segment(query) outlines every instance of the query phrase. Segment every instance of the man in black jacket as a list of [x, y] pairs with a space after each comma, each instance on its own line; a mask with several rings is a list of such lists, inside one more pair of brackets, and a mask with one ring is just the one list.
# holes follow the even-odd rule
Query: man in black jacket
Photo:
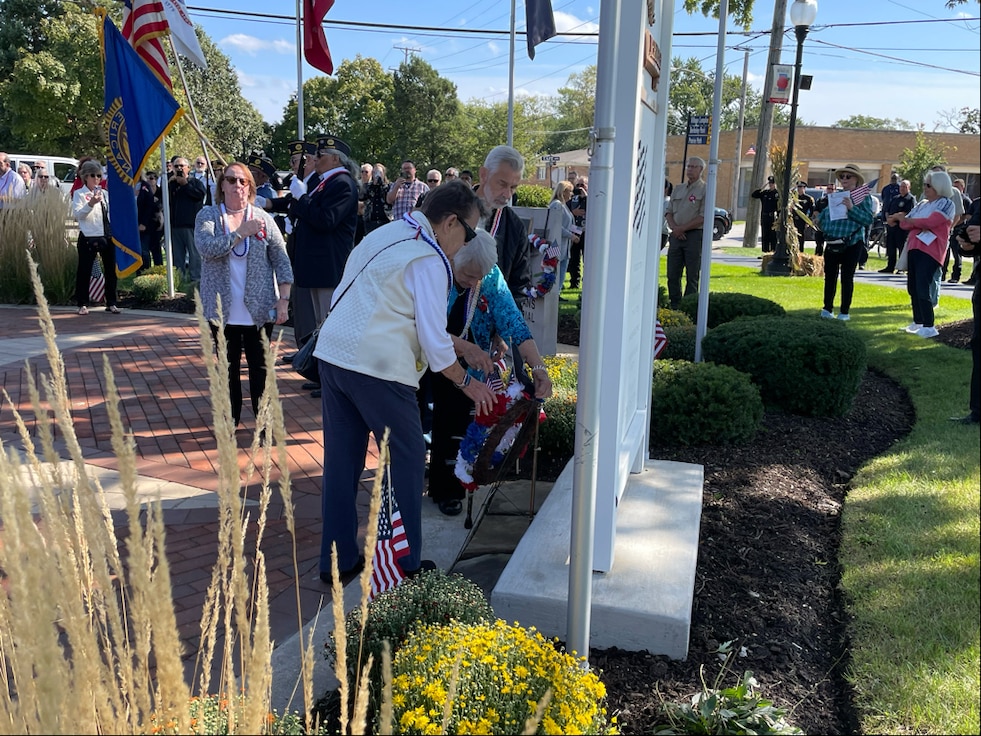
[[320, 179], [314, 188], [295, 177], [291, 180], [290, 191], [294, 198], [288, 213], [293, 220], [295, 285], [309, 290], [316, 325], [322, 323], [329, 309], [334, 290], [341, 278], [349, 253], [353, 248], [358, 215], [357, 167], [350, 158], [350, 146], [336, 136], [321, 136], [317, 141], [317, 154], [314, 160], [314, 168]]
[[191, 176], [190, 167], [186, 158], [177, 158], [174, 162], [174, 175], [168, 183], [170, 212], [173, 267], [182, 271], [186, 280], [200, 282], [201, 264], [200, 255], [194, 243], [194, 231], [196, 216], [205, 203], [206, 189], [204, 182]]
[[[887, 224], [886, 237], [886, 247], [887, 265], [878, 271], [881, 273], [894, 273], [897, 260], [907, 239], [907, 231], [902, 229], [898, 224]], [[892, 197], [888, 205], [884, 205], [883, 213], [886, 218], [890, 215], [900, 213], [908, 214], [916, 204], [916, 199], [910, 192], [910, 180], [902, 180], [898, 185], [898, 194]]]
[[775, 252], [777, 243], [777, 232], [773, 229], [777, 214], [779, 199], [774, 177], [769, 175], [766, 187], [762, 189], [757, 189], [751, 193], [752, 198], [761, 199], [761, 223], [762, 253]]
[[489, 152], [479, 172], [480, 184], [477, 193], [490, 215], [481, 219], [480, 227], [492, 234], [497, 241], [498, 265], [518, 305], [527, 299], [531, 284], [528, 235], [525, 224], [509, 205], [523, 174], [524, 158], [515, 148], [500, 144]]

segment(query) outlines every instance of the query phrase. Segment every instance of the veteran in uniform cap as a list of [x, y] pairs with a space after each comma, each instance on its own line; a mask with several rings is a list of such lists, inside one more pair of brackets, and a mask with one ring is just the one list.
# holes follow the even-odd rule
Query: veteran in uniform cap
[[276, 199], [277, 193], [270, 181], [275, 177], [275, 167], [271, 160], [259, 155], [254, 154], [249, 156], [246, 162], [256, 182], [256, 205], [266, 208], [268, 200]]
[[293, 177], [289, 187], [293, 200], [289, 208], [289, 216], [293, 219], [294, 261], [295, 285], [309, 291], [316, 326], [322, 323], [328, 312], [335, 288], [340, 280], [349, 254], [353, 248], [358, 217], [358, 168], [351, 158], [349, 145], [336, 136], [325, 135], [317, 138], [316, 153], [313, 159], [313, 168], [319, 178], [316, 184]]

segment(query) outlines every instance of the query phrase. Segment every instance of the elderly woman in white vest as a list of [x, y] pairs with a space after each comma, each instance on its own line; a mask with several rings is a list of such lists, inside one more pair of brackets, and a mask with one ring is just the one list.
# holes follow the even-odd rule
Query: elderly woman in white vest
[[[196, 216], [194, 242], [202, 261], [200, 289], [203, 310], [216, 339], [220, 325], [226, 338], [232, 419], [237, 427], [240, 422], [242, 405], [241, 356], [244, 350], [248, 368], [252, 410], [257, 417], [266, 379], [266, 357], [262, 337], [271, 338], [273, 323], [280, 324], [286, 322], [293, 275], [284, 240], [272, 217], [254, 204], [257, 186], [247, 165], [235, 162], [226, 168], [219, 183], [216, 204], [203, 207]], [[218, 296], [221, 297], [221, 315], [218, 306]]]
[[324, 469], [322, 490], [323, 530], [320, 564], [320, 580], [331, 584], [331, 547], [336, 543], [338, 571], [345, 582], [360, 571], [365, 563], [357, 542], [358, 524], [356, 500], [370, 433], [379, 441], [390, 427], [390, 478], [405, 529], [409, 550], [398, 562], [405, 577], [436, 566], [422, 557], [421, 505], [424, 477], [425, 446], [416, 395], [419, 379], [427, 367], [442, 374], [474, 403], [477, 414], [490, 413], [494, 397], [487, 386], [471, 378], [457, 360], [451, 337], [446, 330], [447, 299], [452, 283], [451, 259], [474, 238], [481, 211], [477, 195], [462, 182], [451, 182], [430, 192], [421, 208], [369, 233], [350, 255], [334, 295], [329, 316], [322, 325], [315, 354], [320, 361], [324, 431]]

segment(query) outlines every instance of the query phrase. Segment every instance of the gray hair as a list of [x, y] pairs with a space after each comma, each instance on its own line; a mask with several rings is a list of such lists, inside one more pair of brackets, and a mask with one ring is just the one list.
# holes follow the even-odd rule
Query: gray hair
[[502, 164], [506, 164], [511, 168], [516, 171], [523, 174], [525, 163], [524, 158], [518, 150], [510, 146], [504, 145], [500, 145], [493, 148], [487, 155], [484, 162], [484, 166], [488, 171], [493, 172], [497, 170]]
[[703, 171], [706, 167], [706, 163], [705, 160], [699, 157], [695, 156], [688, 157], [687, 163], [694, 163], [700, 166]]
[[78, 174], [79, 178], [84, 179], [85, 176], [98, 174], [101, 178], [103, 174], [103, 167], [96, 161], [90, 160], [85, 162], [79, 167]]
[[471, 266], [479, 270], [483, 277], [490, 273], [497, 262], [498, 257], [496, 239], [486, 231], [478, 230], [475, 238], [458, 251], [453, 260], [454, 266], [460, 269]]
[[924, 179], [925, 183], [930, 183], [939, 197], [952, 198], [954, 194], [950, 176], [945, 171], [930, 171], [925, 174]]

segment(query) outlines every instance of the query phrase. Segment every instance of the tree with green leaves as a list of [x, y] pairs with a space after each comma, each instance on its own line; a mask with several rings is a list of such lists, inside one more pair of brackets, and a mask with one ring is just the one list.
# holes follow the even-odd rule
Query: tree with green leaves
[[917, 130], [913, 149], [905, 148], [900, 156], [896, 169], [902, 179], [909, 179], [911, 192], [919, 199], [922, 195], [922, 185], [924, 174], [934, 166], [947, 164], [946, 156], [947, 146], [940, 142], [927, 136], [922, 130]]
[[888, 119], [865, 115], [857, 114], [837, 121], [830, 127], [837, 128], [864, 129], [881, 130], [915, 130], [916, 126], [905, 120], [900, 118]]
[[594, 123], [597, 75], [597, 65], [588, 65], [582, 72], [570, 74], [565, 86], [558, 89], [558, 99], [555, 105], [556, 116], [554, 129], [561, 132], [553, 133], [547, 141], [545, 150], [556, 151], [565, 151], [586, 148], [589, 142], [588, 130]]
[[387, 111], [389, 129], [393, 132], [387, 159], [393, 162], [407, 159], [415, 161], [418, 167], [431, 166], [442, 169], [456, 159], [457, 155], [446, 132], [461, 125], [462, 106], [458, 99], [456, 85], [443, 77], [429, 64], [417, 56], [412, 56], [394, 72], [392, 104]]

